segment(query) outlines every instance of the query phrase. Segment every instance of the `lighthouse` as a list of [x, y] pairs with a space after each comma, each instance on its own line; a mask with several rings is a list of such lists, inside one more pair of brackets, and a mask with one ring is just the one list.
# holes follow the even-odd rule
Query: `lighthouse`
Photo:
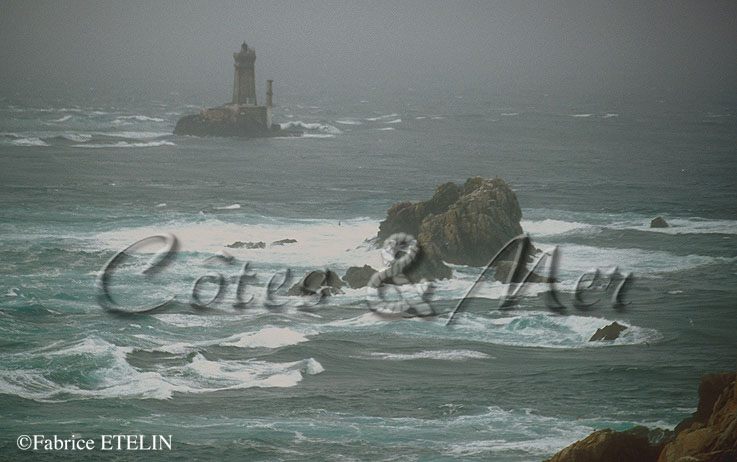
[[186, 115], [179, 119], [174, 130], [175, 134], [203, 136], [228, 136], [251, 137], [287, 136], [298, 136], [303, 133], [296, 130], [282, 129], [279, 124], [272, 124], [273, 88], [273, 80], [267, 80], [266, 105], [259, 106], [256, 99], [255, 64], [256, 55], [255, 50], [243, 42], [239, 51], [234, 53], [234, 81], [232, 102], [216, 107], [201, 110], [199, 114]]
[[256, 105], [255, 63], [256, 57], [255, 50], [243, 42], [240, 51], [234, 53], [234, 66], [235, 70], [234, 75], [233, 104], [240, 104]]

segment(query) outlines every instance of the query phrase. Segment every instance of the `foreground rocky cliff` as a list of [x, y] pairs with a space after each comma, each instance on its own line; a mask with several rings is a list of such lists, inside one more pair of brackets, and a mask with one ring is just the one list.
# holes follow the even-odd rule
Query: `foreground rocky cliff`
[[624, 432], [616, 432], [612, 430], [600, 430], [593, 433], [583, 440], [576, 442], [560, 451], [546, 462], [733, 462], [737, 461], [737, 382], [735, 373], [723, 373], [703, 375], [699, 390], [699, 402], [697, 411], [678, 425], [673, 433], [661, 430], [650, 430], [640, 427]]

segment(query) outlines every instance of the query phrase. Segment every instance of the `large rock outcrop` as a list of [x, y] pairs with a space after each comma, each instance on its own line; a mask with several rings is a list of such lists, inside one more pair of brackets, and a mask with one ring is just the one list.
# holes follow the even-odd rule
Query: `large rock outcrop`
[[[423, 251], [423, 261], [415, 267], [415, 271], [437, 279], [450, 276], [451, 271], [443, 262], [474, 266], [484, 266], [511, 239], [523, 233], [520, 224], [522, 214], [515, 193], [500, 178], [486, 179], [478, 177], [469, 179], [461, 186], [449, 182], [438, 187], [431, 200], [416, 203], [404, 202], [394, 204], [389, 210], [386, 219], [381, 222], [377, 239], [379, 245], [392, 234], [402, 232], [416, 236]], [[514, 255], [510, 252], [506, 259], [511, 259]]]

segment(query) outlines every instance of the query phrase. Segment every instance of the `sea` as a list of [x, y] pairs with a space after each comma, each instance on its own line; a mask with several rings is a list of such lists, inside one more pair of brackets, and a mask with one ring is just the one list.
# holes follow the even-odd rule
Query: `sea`
[[[7, 93], [0, 100], [0, 460], [78, 460], [361, 461], [541, 461], [597, 429], [625, 430], [639, 425], [671, 429], [696, 409], [701, 375], [737, 369], [737, 97], [689, 98], [667, 93], [582, 97], [549, 93], [506, 94], [476, 89], [277, 92], [274, 121], [303, 135], [252, 139], [180, 136], [171, 134], [179, 117], [222, 102], [170, 91], [144, 96], [94, 90], [43, 97], [35, 93]], [[559, 251], [556, 288], [565, 311], [550, 309], [550, 284], [528, 284], [512, 309], [498, 309], [508, 287], [476, 267], [453, 265], [453, 278], [435, 282], [429, 301], [436, 316], [387, 318], [371, 312], [367, 289], [350, 289], [321, 300], [285, 296], [285, 290], [310, 271], [331, 269], [342, 276], [350, 266], [387, 265], [374, 238], [392, 203], [428, 200], [440, 184], [476, 177], [502, 178], [516, 194], [523, 213], [521, 225], [538, 249]], [[632, 276], [621, 305], [596, 284], [580, 297], [592, 306], [575, 308], [576, 288], [587, 286], [597, 268], [604, 278], [615, 270]], [[131, 435], [145, 449], [160, 436], [171, 442], [144, 453], [117, 446], [101, 451], [104, 435]], [[39, 435], [46, 439], [93, 440], [94, 450], [26, 448]], [[616, 341], [588, 342], [594, 331], [615, 321], [628, 327]], [[179, 245], [159, 271], [145, 271], [174, 239]], [[110, 274], [106, 304], [98, 278], [116, 254], [118, 264]], [[387, 299], [402, 300], [419, 287], [385, 291]], [[453, 323], [446, 327], [450, 313], [475, 285]], [[671, 227], [650, 228], [650, 220], [661, 215]], [[259, 248], [228, 248], [237, 241], [265, 244]], [[161, 307], [151, 311], [135, 312], [145, 305]]]

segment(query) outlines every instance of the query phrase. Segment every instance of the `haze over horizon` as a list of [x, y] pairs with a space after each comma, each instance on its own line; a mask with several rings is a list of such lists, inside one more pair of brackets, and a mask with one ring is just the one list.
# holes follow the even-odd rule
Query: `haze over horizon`
[[313, 90], [324, 92], [366, 94], [411, 88], [436, 88], [451, 91], [482, 88], [492, 93], [542, 92], [626, 96], [649, 92], [670, 93], [692, 98], [733, 96], [737, 79], [737, 3], [733, 2], [524, 2], [340, 2], [318, 1], [305, 3], [221, 2], [202, 4], [195, 2], [131, 2], [99, 3], [79, 0], [64, 2], [5, 2], [0, 20], [0, 84], [5, 95], [32, 91], [40, 94], [96, 88], [104, 91], [197, 92], [226, 99], [232, 82], [232, 54], [244, 40], [257, 51], [258, 94], [267, 78], [276, 79], [277, 92]]

